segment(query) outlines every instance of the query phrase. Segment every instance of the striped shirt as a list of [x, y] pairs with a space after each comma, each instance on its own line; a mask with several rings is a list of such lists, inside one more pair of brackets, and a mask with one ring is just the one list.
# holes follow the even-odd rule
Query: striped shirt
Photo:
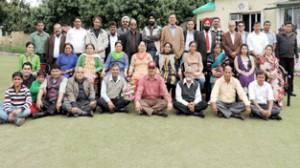
[[23, 111], [31, 106], [32, 102], [30, 91], [25, 85], [22, 85], [21, 89], [17, 92], [16, 91], [14, 87], [15, 86], [12, 86], [6, 90], [5, 94], [4, 107], [4, 111], [8, 113], [11, 113], [13, 110], [13, 108], [21, 108], [22, 110]]

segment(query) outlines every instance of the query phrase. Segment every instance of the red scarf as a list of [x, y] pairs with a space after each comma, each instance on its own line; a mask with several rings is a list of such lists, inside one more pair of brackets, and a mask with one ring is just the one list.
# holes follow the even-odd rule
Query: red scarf
[[147, 56], [147, 52], [145, 52], [145, 53], [141, 55], [138, 53], [136, 53], [136, 57], [140, 60], [142, 60]]

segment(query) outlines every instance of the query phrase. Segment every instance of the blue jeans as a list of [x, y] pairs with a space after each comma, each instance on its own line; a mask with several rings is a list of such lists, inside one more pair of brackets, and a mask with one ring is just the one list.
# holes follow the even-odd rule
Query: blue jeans
[[200, 85], [200, 90], [203, 90], [205, 82], [205, 78], [199, 78], [197, 79], [196, 80], [195, 78], [196, 82], [197, 80]]
[[[30, 112], [30, 108], [28, 108], [26, 109], [20, 113], [16, 116], [16, 119], [21, 118], [25, 118], [29, 116], [31, 111]], [[9, 115], [8, 113], [4, 111], [3, 106], [1, 106], [0, 109], [0, 118], [7, 122], [8, 120], [8, 115]], [[13, 107], [12, 108], [13, 110], [17, 110], [19, 108]]]
[[148, 50], [147, 52], [152, 56], [153, 60], [157, 65], [158, 63], [158, 55], [156, 55], [156, 52], [158, 51], [152, 50]]

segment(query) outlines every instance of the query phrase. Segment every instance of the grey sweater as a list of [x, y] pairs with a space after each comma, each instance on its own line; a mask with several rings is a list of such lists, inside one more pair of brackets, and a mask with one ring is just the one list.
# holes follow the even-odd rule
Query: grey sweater
[[295, 55], [297, 59], [298, 58], [299, 58], [297, 42], [297, 37], [295, 33], [291, 33], [291, 35], [289, 36], [286, 35], [286, 33], [278, 33], [276, 37], [277, 37], [276, 53], [276, 57], [281, 58], [294, 58]]

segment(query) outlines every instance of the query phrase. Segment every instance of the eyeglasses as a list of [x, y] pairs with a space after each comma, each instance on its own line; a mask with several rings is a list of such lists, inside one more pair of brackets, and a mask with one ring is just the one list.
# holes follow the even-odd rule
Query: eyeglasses
[[155, 67], [150, 67], [147, 69], [155, 69]]
[[121, 21], [124, 23], [128, 23], [130, 21]]

